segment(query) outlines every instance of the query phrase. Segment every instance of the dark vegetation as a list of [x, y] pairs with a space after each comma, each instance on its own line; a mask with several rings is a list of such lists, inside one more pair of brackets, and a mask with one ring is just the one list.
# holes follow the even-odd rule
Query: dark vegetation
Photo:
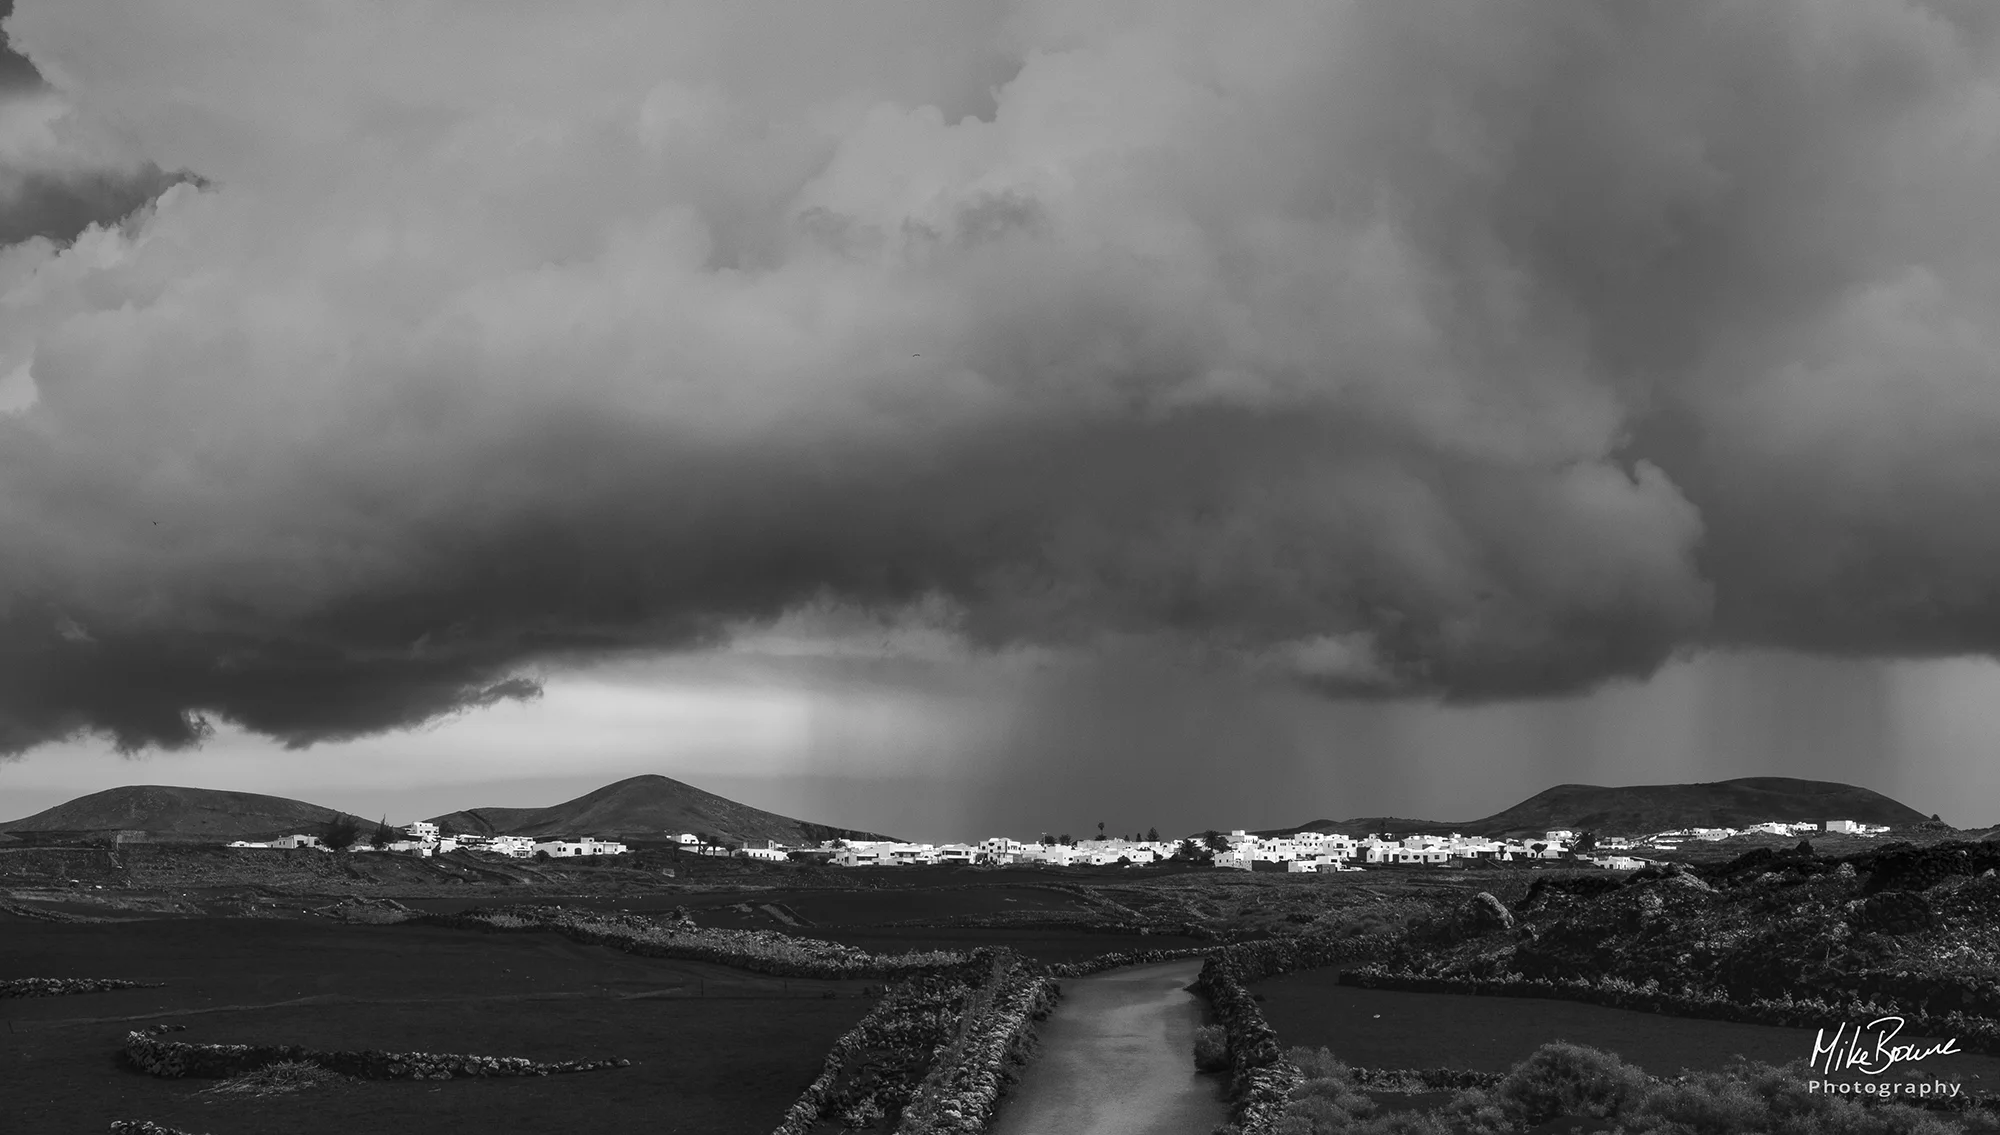
[[1509, 929], [1471, 916], [1462, 904], [1417, 922], [1393, 951], [1355, 977], [1377, 987], [1564, 995], [1633, 1007], [1790, 1025], [1873, 1010], [1900, 1011], [1919, 1029], [1960, 1037], [1968, 1050], [2000, 1049], [2000, 972], [1995, 971], [1993, 927], [2000, 917], [2000, 844], [1943, 843], [1922, 848], [1894, 845], [1838, 861], [1802, 847], [1786, 852], [1761, 850], [1712, 868], [1640, 871], [1621, 882], [1605, 875], [1544, 875], [1526, 888], [1510, 911], [1519, 924]]
[[1902, 1102], [1879, 1102], [1806, 1091], [1804, 1065], [1776, 1066], [1739, 1060], [1724, 1069], [1659, 1080], [1615, 1054], [1559, 1041], [1542, 1046], [1488, 1086], [1468, 1088], [1435, 1101], [1373, 1090], [1380, 1079], [1361, 1075], [1325, 1049], [1294, 1048], [1285, 1059], [1290, 1081], [1260, 1129], [1279, 1135], [1505, 1135], [1524, 1132], [1615, 1131], [1639, 1135], [1754, 1133], [1761, 1135], [1952, 1135], [1959, 1132], [1997, 1130], [1991, 1118], [1978, 1112], [1945, 1116]]
[[328, 1051], [293, 1045], [217, 1044], [162, 1039], [161, 1033], [176, 1026], [155, 1026], [127, 1033], [125, 1048], [126, 1061], [142, 1072], [166, 1078], [239, 1079], [275, 1066], [311, 1066], [342, 1076], [365, 1080], [439, 1080], [564, 1074], [628, 1066], [630, 1061], [613, 1057], [590, 1060], [537, 1061], [526, 1058], [454, 1053], [395, 1052], [372, 1050]]
[[335, 851], [342, 851], [355, 845], [361, 835], [361, 823], [358, 817], [341, 813], [329, 821], [320, 831], [320, 837], [325, 846]]

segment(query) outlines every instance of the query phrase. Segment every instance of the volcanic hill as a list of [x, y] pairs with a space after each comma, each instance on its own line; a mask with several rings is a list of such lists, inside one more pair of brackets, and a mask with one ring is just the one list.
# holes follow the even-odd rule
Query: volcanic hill
[[1707, 783], [1608, 787], [1577, 784], [1557, 785], [1485, 819], [1451, 823], [1422, 820], [1362, 817], [1343, 821], [1319, 820], [1284, 831], [1314, 830], [1359, 835], [1386, 830], [1399, 834], [1458, 832], [1494, 836], [1526, 835], [1561, 829], [1612, 834], [1642, 834], [1689, 827], [1744, 827], [1764, 821], [1800, 822], [1839, 819], [1899, 827], [1929, 820], [1923, 813], [1872, 790], [1846, 784], [1780, 777], [1754, 777]]
[[641, 775], [614, 783], [564, 803], [542, 808], [476, 808], [431, 818], [444, 830], [475, 834], [510, 834], [534, 836], [592, 836], [660, 839], [687, 832], [720, 841], [805, 843], [837, 838], [884, 839], [889, 837], [802, 821], [757, 809], [663, 776]]
[[142, 831], [159, 838], [194, 840], [227, 840], [317, 831], [337, 815], [334, 809], [292, 799], [253, 793], [172, 786], [144, 785], [119, 787], [82, 796], [27, 817], [0, 824], [0, 832], [110, 833], [120, 831]]

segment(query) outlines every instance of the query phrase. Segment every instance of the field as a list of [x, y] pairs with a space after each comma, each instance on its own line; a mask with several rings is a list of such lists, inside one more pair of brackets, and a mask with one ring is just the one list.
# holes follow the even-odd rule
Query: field
[[[799, 865], [687, 862], [562, 870], [508, 863], [425, 864], [379, 856], [347, 863], [312, 853], [145, 848], [14, 853], [0, 906], [0, 976], [95, 976], [165, 983], [161, 988], [0, 1002], [0, 1111], [30, 1130], [101, 1130], [116, 1118], [144, 1118], [211, 1135], [342, 1132], [392, 1124], [465, 1129], [766, 1133], [816, 1072], [832, 1043], [874, 1005], [869, 983], [770, 979], [726, 966], [649, 959], [543, 932], [493, 933], [410, 924], [374, 926], [351, 920], [524, 903], [663, 913], [684, 909], [704, 928], [777, 930], [885, 953], [1004, 944], [1040, 961], [1072, 961], [1118, 951], [1208, 946], [1221, 938], [1422, 903], [1413, 896], [1457, 881], [1161, 871], [957, 869], [841, 872]], [[214, 1095], [212, 1081], [156, 1079], [126, 1067], [120, 1054], [126, 1031], [155, 1024], [186, 1025], [167, 1039], [522, 1056], [545, 1060], [631, 1059], [630, 1067], [534, 1079], [351, 1083], [268, 1099]]]
[[[280, 1130], [308, 1135], [393, 1126], [461, 1130], [767, 1132], [815, 1072], [831, 1043], [870, 1007], [859, 982], [779, 981], [720, 966], [645, 959], [544, 934], [484, 934], [409, 926], [354, 926], [296, 920], [187, 918], [87, 924], [10, 920], [0, 925], [0, 974], [113, 976], [168, 983], [164, 988], [0, 1002], [0, 1111], [25, 1130], [102, 1130], [116, 1118], [145, 1118], [215, 1135], [251, 1135]], [[360, 1083], [275, 1099], [234, 1099], [202, 1094], [208, 1081], [155, 1079], [124, 1068], [117, 1054], [127, 1029], [157, 1023], [186, 1024], [172, 1039], [514, 1055], [550, 1060], [625, 1057], [632, 1066], [549, 1078]]]
[[[1637, 984], [1653, 973], [1749, 996], [1807, 987], [1784, 966], [1810, 960], [1812, 981], [1897, 980], [1923, 995], [1990, 999], [1990, 921], [2000, 899], [1983, 850], [1939, 849], [1848, 864], [1788, 850], [1730, 867], [1633, 876], [1541, 865], [1452, 870], [1396, 869], [1327, 876], [1187, 870], [945, 868], [859, 871], [649, 855], [616, 865], [513, 864], [463, 856], [423, 865], [383, 855], [348, 863], [318, 854], [171, 849], [0, 854], [0, 977], [100, 977], [162, 982], [164, 987], [0, 1003], [0, 1112], [35, 1130], [100, 1130], [114, 1118], [146, 1118], [213, 1135], [276, 1131], [333, 1132], [389, 1123], [496, 1130], [767, 1132], [813, 1076], [832, 1043], [874, 1006], [881, 980], [811, 981], [763, 977], [726, 965], [650, 959], [540, 931], [492, 933], [409, 921], [419, 915], [531, 904], [690, 918], [702, 931], [754, 930], [827, 940], [879, 954], [1003, 945], [1044, 963], [1298, 935], [1342, 943], [1357, 933], [1383, 945], [1367, 965], [1417, 977], [1604, 974]], [[1811, 1055], [1813, 1031], [1638, 1013], [1569, 1001], [1354, 989], [1329, 967], [1259, 981], [1262, 1010], [1284, 1045], [1325, 1046], [1359, 1067], [1504, 1070], [1556, 1038], [1604, 1049], [1654, 1073], [1721, 1068], [1734, 1055], [1782, 1065]], [[154, 1079], [126, 1067], [118, 1055], [126, 1030], [158, 1022], [187, 1026], [170, 1039], [487, 1054], [553, 1060], [630, 1059], [631, 1066], [539, 1079], [350, 1083], [272, 1099], [213, 1095], [210, 1081]], [[2000, 1058], [1964, 1055], [1926, 1060], [1919, 1071], [1961, 1079], [1976, 1093], [2000, 1088]]]
[[[1447, 1068], [1504, 1072], [1544, 1043], [1561, 1039], [1612, 1052], [1654, 1074], [1667, 1075], [1684, 1070], [1720, 1070], [1736, 1054], [1776, 1066], [1811, 1057], [1816, 1031], [1681, 1018], [1554, 1000], [1369, 990], [1339, 985], [1336, 970], [1320, 968], [1271, 978], [1251, 987], [1264, 997], [1262, 1011], [1285, 1045], [1325, 1046], [1351, 1065], [1372, 1068]], [[1970, 1086], [2000, 1089], [2000, 1058], [1961, 1053], [1924, 1060], [1921, 1070], [1964, 1080]]]

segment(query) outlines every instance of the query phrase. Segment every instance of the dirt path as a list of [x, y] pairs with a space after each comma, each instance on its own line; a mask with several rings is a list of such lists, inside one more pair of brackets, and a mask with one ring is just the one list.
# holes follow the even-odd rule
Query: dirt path
[[1185, 988], [1200, 971], [1199, 959], [1133, 968], [1064, 981], [1062, 1001], [1040, 1031], [1041, 1051], [1005, 1099], [992, 1129], [993, 1135], [1205, 1135], [1228, 1118], [1218, 1079], [1196, 1074], [1192, 1061], [1193, 1033], [1199, 1021], [1199, 1002]]

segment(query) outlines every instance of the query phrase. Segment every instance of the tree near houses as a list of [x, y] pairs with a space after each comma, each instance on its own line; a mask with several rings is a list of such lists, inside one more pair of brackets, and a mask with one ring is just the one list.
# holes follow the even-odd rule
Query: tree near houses
[[1159, 841], [1160, 837], [1156, 827], [1149, 827], [1146, 834], [1146, 841], [1156, 843]]
[[1074, 842], [1073, 837], [1067, 833], [1063, 833], [1059, 838], [1059, 842], [1065, 846], [1073, 846]]
[[1204, 843], [1212, 851], [1219, 851], [1226, 850], [1229, 846], [1226, 838], [1216, 830], [1210, 829], [1203, 833]]
[[1101, 821], [1097, 822], [1098, 834], [1098, 838], [1101, 842], [1105, 837], [1105, 822]]
[[352, 815], [337, 814], [324, 825], [321, 832], [321, 841], [327, 847], [336, 851], [349, 849], [360, 837], [360, 821]]
[[386, 814], [378, 821], [378, 825], [370, 838], [371, 846], [379, 850], [387, 847], [394, 839], [394, 833], [386, 823]]

